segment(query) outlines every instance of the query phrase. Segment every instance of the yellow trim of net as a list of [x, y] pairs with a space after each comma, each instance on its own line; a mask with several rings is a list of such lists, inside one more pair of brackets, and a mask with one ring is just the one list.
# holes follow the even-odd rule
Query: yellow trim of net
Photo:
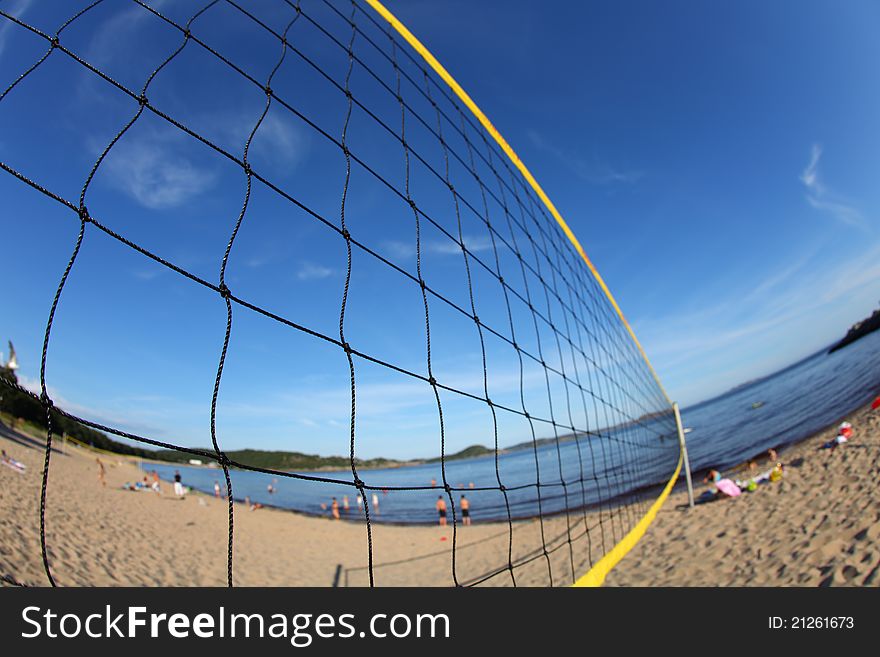
[[633, 529], [607, 553], [586, 573], [573, 584], [574, 587], [597, 587], [602, 585], [607, 575], [636, 544], [640, 540], [666, 500], [679, 476], [683, 460], [683, 453], [680, 452], [678, 464], [675, 471], [661, 494], [655, 501], [645, 515]]
[[572, 231], [547, 195], [515, 152], [476, 104], [451, 75], [416, 37], [386, 8], [377, 0], [365, 0], [377, 13], [391, 25], [444, 81], [475, 116], [520, 172], [544, 204], [582, 258], [620, 318], [642, 356], [658, 386], [671, 406], [672, 403], [640, 343], [609, 289]]

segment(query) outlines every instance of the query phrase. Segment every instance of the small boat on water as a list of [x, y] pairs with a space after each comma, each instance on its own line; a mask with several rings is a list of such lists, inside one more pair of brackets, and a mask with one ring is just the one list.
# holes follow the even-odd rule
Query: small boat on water
[[761, 407], [766, 403], [762, 401], [757, 401], [752, 403], [751, 407], [752, 409], [756, 409]]

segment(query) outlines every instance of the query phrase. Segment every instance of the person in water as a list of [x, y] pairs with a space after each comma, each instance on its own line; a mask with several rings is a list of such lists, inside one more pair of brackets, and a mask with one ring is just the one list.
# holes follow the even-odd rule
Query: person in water
[[471, 526], [470, 507], [470, 503], [466, 496], [462, 494], [460, 501], [460, 505], [462, 517], [462, 524], [465, 526]]
[[440, 526], [447, 526], [447, 521], [446, 517], [447, 509], [446, 503], [443, 499], [442, 496], [438, 496], [438, 499], [435, 506], [438, 513]]

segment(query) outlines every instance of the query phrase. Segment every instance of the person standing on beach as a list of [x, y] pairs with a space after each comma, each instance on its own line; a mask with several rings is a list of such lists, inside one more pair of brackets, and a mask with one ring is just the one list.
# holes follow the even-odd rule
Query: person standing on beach
[[105, 474], [105, 468], [103, 464], [99, 458], [95, 458], [98, 466], [98, 480], [102, 487], [106, 487]]
[[339, 520], [340, 516], [339, 505], [337, 499], [333, 496], [331, 506], [331, 512], [334, 519]]
[[178, 499], [183, 499], [185, 493], [184, 488], [182, 484], [182, 480], [179, 471], [175, 471], [174, 480], [174, 492]]
[[220, 487], [219, 482], [215, 480], [214, 485], [214, 494], [215, 498], [220, 498], [221, 496], [221, 491]]
[[346, 514], [349, 512], [349, 499], [347, 495], [343, 495], [343, 509]]
[[462, 524], [466, 526], [471, 526], [470, 509], [470, 503], [466, 496], [462, 494], [460, 501], [460, 505], [462, 516]]
[[439, 526], [446, 526], [447, 524], [446, 514], [447, 510], [446, 503], [441, 496], [439, 496], [435, 506], [439, 516]]

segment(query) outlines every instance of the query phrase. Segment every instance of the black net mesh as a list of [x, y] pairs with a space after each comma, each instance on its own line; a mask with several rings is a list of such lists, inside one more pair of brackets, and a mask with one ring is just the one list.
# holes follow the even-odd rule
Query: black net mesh
[[[41, 506], [41, 540], [46, 576], [55, 584], [45, 533], [45, 508], [51, 503], [52, 421], [60, 416], [126, 439], [215, 461], [223, 470], [228, 500], [227, 584], [234, 584], [236, 491], [230, 471], [248, 471], [347, 490], [359, 500], [358, 517], [364, 528], [362, 563], [345, 564], [340, 584], [396, 584], [396, 573], [417, 568], [429, 584], [516, 584], [519, 573], [530, 573], [527, 583], [570, 584], [638, 523], [679, 459], [674, 420], [667, 399], [606, 294], [529, 184], [478, 122], [422, 59], [367, 6], [355, 1], [116, 3], [100, 0], [90, 4], [58, 3], [34, 22], [0, 2], [0, 27], [21, 46], [0, 66], [0, 160], [6, 209], [29, 195], [42, 195], [65, 209], [78, 230], [65, 255], [46, 247], [46, 265], [66, 261], [45, 324], [38, 395], [3, 378], [4, 383], [41, 400], [48, 422]], [[89, 254], [89, 243], [108, 239], [181, 282], [213, 293], [216, 311], [203, 319], [221, 328], [210, 403], [210, 449], [191, 448], [192, 439], [159, 440], [54, 404], [46, 372], [66, 303], [65, 289]], [[297, 379], [296, 350], [325, 349], [335, 377], [349, 388], [349, 404], [338, 404], [350, 466], [348, 472], [308, 473], [261, 467], [224, 453], [223, 372], [231, 353], [248, 348], [235, 340], [239, 322], [254, 322], [266, 332], [281, 329], [294, 357], [287, 375]], [[379, 373], [420, 390], [433, 408], [433, 427], [412, 430], [429, 436], [440, 456], [438, 481], [417, 485], [390, 485], [359, 465], [363, 440], [380, 452], [381, 429], [397, 422], [393, 412], [381, 413], [361, 386]], [[313, 305], [271, 295], [268, 288], [227, 275], [248, 235], [276, 232], [278, 241], [291, 240], [291, 225], [302, 231], [295, 239], [329, 244], [339, 276], [332, 295]], [[240, 206], [230, 207], [203, 198], [176, 206], [195, 228], [151, 218], [177, 197], [180, 181], [143, 180], [143, 160], [153, 151], [133, 148], [143, 136], [193, 149], [192, 159], [216, 162], [241, 189]], [[432, 509], [439, 494], [447, 504], [452, 540], [441, 549], [387, 561], [373, 541], [379, 523], [403, 521], [391, 515], [377, 516], [369, 500], [377, 495], [416, 498]], [[106, 135], [93, 143], [89, 170], [80, 172], [74, 144], [53, 139], [35, 108], [33, 122], [9, 121], [3, 109], [101, 100], [109, 92], [113, 103], [95, 102]], [[461, 417], [479, 416], [491, 477], [467, 486], [449, 472], [449, 445], [457, 445]], [[111, 181], [122, 171], [142, 184], [140, 215], [124, 216], [97, 189], [102, 175]], [[475, 541], [462, 532], [461, 495], [470, 495], [474, 517], [496, 529]], [[219, 129], [216, 119], [231, 97], [248, 101], [238, 131]], [[165, 247], [155, 234], [181, 230], [181, 243], [198, 243], [201, 260]], [[60, 70], [78, 81], [85, 98], [73, 99], [50, 84]], [[2, 144], [8, 130], [35, 152], [46, 152], [41, 165]], [[381, 333], [390, 325], [413, 338], [404, 345], [389, 345]], [[87, 38], [100, 25], [110, 45], [99, 53]], [[6, 222], [41, 222], [41, 215], [4, 214]], [[495, 565], [469, 561], [472, 553], [489, 549]], [[188, 85], [162, 84], [174, 68]], [[264, 144], [274, 140], [283, 155], [269, 158]], [[196, 112], [195, 96], [217, 111]], [[95, 300], [97, 307], [112, 316], [113, 303]], [[133, 24], [143, 36], [133, 41], [124, 38]], [[383, 306], [382, 289], [398, 289]], [[509, 466], [516, 441], [517, 469]]]

